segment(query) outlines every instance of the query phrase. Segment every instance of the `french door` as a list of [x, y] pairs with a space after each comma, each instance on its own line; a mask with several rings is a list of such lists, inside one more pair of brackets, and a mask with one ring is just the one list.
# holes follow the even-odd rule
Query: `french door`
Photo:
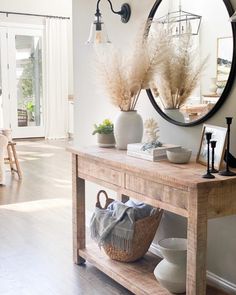
[[0, 78], [0, 87], [2, 83], [2, 122], [1, 122], [4, 128], [11, 128], [13, 133], [13, 138], [44, 137], [43, 104], [43, 37], [43, 29], [35, 29], [8, 27], [2, 27], [1, 30], [1, 75], [3, 82]]

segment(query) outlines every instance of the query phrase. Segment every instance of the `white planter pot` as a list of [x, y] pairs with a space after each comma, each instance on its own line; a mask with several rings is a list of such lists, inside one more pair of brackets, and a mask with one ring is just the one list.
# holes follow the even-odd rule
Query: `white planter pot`
[[159, 283], [168, 290], [173, 293], [184, 293], [186, 290], [186, 269], [187, 247], [187, 240], [178, 238], [169, 238], [171, 239], [166, 239], [159, 242], [159, 247], [164, 258], [157, 266], [154, 271], [154, 274]]
[[127, 149], [127, 145], [131, 143], [140, 143], [142, 139], [143, 135], [143, 121], [141, 117], [137, 112], [138, 111], [127, 111], [129, 112], [120, 111], [115, 121], [114, 126], [114, 133], [116, 142], [116, 146], [118, 149], [125, 150]]
[[185, 121], [184, 115], [183, 115], [179, 109], [164, 109], [165, 114], [170, 118], [178, 122], [180, 122], [184, 123]]

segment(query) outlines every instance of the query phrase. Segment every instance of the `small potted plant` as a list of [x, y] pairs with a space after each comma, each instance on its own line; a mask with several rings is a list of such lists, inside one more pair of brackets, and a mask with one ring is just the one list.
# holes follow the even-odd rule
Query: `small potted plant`
[[113, 123], [108, 119], [105, 119], [102, 123], [98, 125], [96, 123], [94, 126], [94, 130], [92, 134], [94, 135], [97, 134], [97, 136], [98, 146], [103, 147], [114, 147], [115, 145], [115, 140], [113, 131], [114, 131]]
[[29, 101], [28, 103], [27, 101], [26, 108], [29, 122], [34, 122], [34, 116], [35, 106], [32, 101]]

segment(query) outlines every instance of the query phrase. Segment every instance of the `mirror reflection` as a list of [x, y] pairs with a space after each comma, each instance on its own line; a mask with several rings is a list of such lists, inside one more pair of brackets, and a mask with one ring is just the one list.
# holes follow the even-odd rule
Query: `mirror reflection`
[[[227, 83], [232, 66], [233, 54], [233, 42], [232, 27], [229, 21], [229, 14], [223, 1], [221, 0], [200, 0], [196, 1], [182, 0], [162, 0], [155, 14], [150, 33], [156, 24], [161, 24], [166, 34], [171, 37], [172, 57], [170, 62], [164, 67], [161, 77], [157, 77], [155, 84], [152, 88], [152, 94], [159, 108], [171, 119], [181, 123], [190, 123], [198, 120], [205, 116], [214, 108], [221, 96]], [[176, 59], [181, 59], [182, 67]], [[183, 58], [184, 52], [188, 54]], [[182, 83], [181, 87], [176, 85]]]

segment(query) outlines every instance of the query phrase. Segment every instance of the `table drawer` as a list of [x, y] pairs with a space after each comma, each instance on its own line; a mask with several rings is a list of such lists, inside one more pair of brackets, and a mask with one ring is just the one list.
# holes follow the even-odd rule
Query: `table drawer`
[[161, 201], [183, 209], [188, 209], [188, 196], [189, 192], [178, 189], [168, 186], [152, 181], [137, 177], [137, 176], [129, 174], [125, 174], [125, 187], [126, 189], [143, 195], [147, 197]]
[[123, 182], [122, 172], [118, 171], [100, 163], [93, 161], [84, 160], [79, 158], [78, 161], [78, 172], [82, 173], [91, 177], [93, 177], [111, 184], [119, 186], [122, 186]]

